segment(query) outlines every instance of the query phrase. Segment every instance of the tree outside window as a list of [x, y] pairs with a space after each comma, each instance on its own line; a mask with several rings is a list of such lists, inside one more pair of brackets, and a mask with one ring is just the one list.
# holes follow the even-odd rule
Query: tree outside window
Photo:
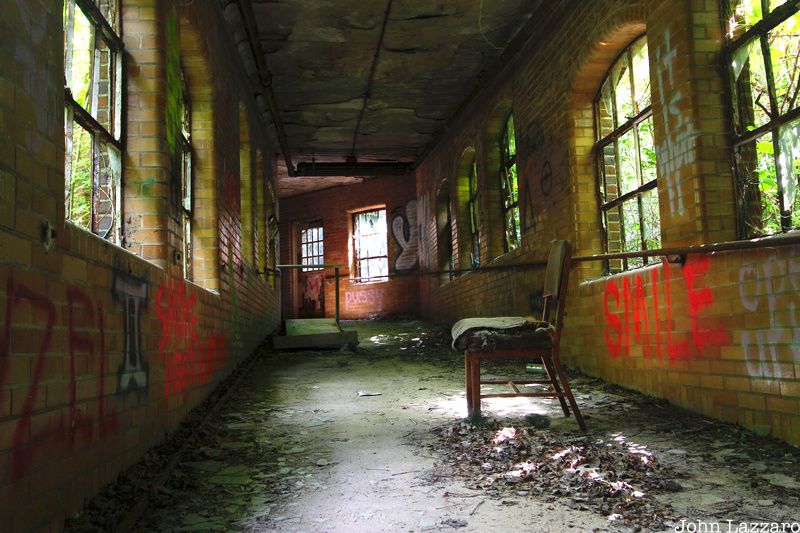
[[521, 240], [518, 183], [518, 176], [516, 160], [516, 145], [514, 128], [513, 115], [509, 114], [504, 127], [501, 140], [501, 163], [500, 172], [502, 205], [504, 224], [504, 248], [506, 252], [513, 250], [519, 247]]
[[106, 0], [95, 3], [88, 0], [65, 0], [63, 8], [64, 30], [65, 100], [65, 216], [75, 224], [115, 243], [121, 243], [121, 108], [123, 43], [119, 35], [119, 10], [116, 1]]
[[800, 197], [797, 193], [800, 170], [800, 15], [798, 0], [733, 0], [728, 3], [725, 23], [727, 36], [726, 53], [731, 80], [734, 158], [737, 183], [737, 204], [740, 237], [745, 238], [774, 234], [800, 228]]
[[[595, 105], [595, 114], [597, 138], [595, 149], [597, 156], [599, 199], [605, 250], [610, 253], [656, 249], [661, 247], [660, 221], [656, 171], [657, 167], [653, 125], [647, 40], [643, 35], [623, 50], [612, 66], [602, 84]], [[644, 257], [608, 261], [607, 270], [612, 273], [642, 266], [656, 259]]]

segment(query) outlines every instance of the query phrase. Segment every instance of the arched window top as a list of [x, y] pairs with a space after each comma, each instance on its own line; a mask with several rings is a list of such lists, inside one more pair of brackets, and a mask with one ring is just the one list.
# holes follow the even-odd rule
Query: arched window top
[[598, 106], [602, 112], [598, 114], [599, 121], [597, 129], [598, 139], [602, 139], [616, 130], [624, 127], [631, 121], [643, 114], [649, 113], [651, 108], [651, 96], [650, 77], [648, 57], [648, 48], [646, 36], [641, 36], [635, 40], [622, 51], [615, 61], [603, 82], [598, 97]]
[[[642, 36], [633, 41], [616, 59], [602, 83], [595, 106], [597, 139], [596, 147], [600, 209], [602, 216], [605, 251], [609, 253], [655, 249], [661, 246], [660, 214], [658, 198], [655, 145], [651, 103], [648, 52], [646, 37]], [[646, 257], [608, 261], [607, 269], [612, 273], [645, 265], [654, 260]]]

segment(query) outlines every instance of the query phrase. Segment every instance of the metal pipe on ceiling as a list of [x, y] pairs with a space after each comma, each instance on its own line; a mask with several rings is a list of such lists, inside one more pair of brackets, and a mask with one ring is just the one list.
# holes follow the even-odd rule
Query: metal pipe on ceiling
[[354, 161], [356, 157], [356, 147], [358, 135], [365, 111], [370, 97], [375, 74], [387, 27], [393, 0], [388, 0], [382, 24], [378, 41], [370, 69], [366, 87], [363, 96], [363, 101], [354, 132], [351, 147], [350, 159]]
[[267, 66], [263, 49], [259, 37], [251, 0], [232, 0], [238, 7], [245, 29], [252, 54], [255, 61], [258, 73], [259, 81], [264, 89], [267, 105], [271, 114], [277, 137], [287, 168], [287, 172], [290, 177], [296, 176], [285, 128], [281, 118], [277, 100], [272, 85], [272, 75]]

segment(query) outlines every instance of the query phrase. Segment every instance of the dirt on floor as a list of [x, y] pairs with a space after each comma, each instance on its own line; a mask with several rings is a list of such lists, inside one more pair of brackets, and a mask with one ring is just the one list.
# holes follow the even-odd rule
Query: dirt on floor
[[[127, 518], [135, 531], [368, 532], [431, 531], [702, 531], [701, 525], [720, 524], [720, 531], [736, 531], [740, 522], [800, 523], [800, 450], [582, 375], [571, 374], [571, 383], [590, 431], [582, 434], [572, 417], [565, 419], [557, 400], [523, 398], [483, 400], [484, 419], [467, 421], [462, 357], [450, 348], [449, 330], [414, 320], [347, 322], [343, 327], [358, 331], [359, 347], [325, 351], [275, 352], [265, 346], [205, 404], [194, 411], [179, 431], [90, 502], [84, 512], [67, 522], [67, 531], [117, 531]], [[483, 375], [536, 374], [538, 366], [487, 365]]]

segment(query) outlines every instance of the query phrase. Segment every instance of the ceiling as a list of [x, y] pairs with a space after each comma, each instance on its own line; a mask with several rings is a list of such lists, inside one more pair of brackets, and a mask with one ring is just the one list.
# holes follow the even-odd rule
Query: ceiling
[[[241, 17], [240, 24], [249, 30], [245, 33], [238, 29], [240, 48], [242, 39], [247, 37], [250, 54], [261, 55], [254, 62], [271, 73], [272, 111], [268, 119], [285, 132], [285, 144], [295, 167], [298, 161], [371, 161], [414, 162], [435, 139], [436, 135], [497, 61], [503, 51], [540, 5], [542, 0], [238, 0], [233, 0]], [[363, 180], [355, 177], [290, 177], [285, 162], [279, 175], [279, 189], [281, 197]]]

